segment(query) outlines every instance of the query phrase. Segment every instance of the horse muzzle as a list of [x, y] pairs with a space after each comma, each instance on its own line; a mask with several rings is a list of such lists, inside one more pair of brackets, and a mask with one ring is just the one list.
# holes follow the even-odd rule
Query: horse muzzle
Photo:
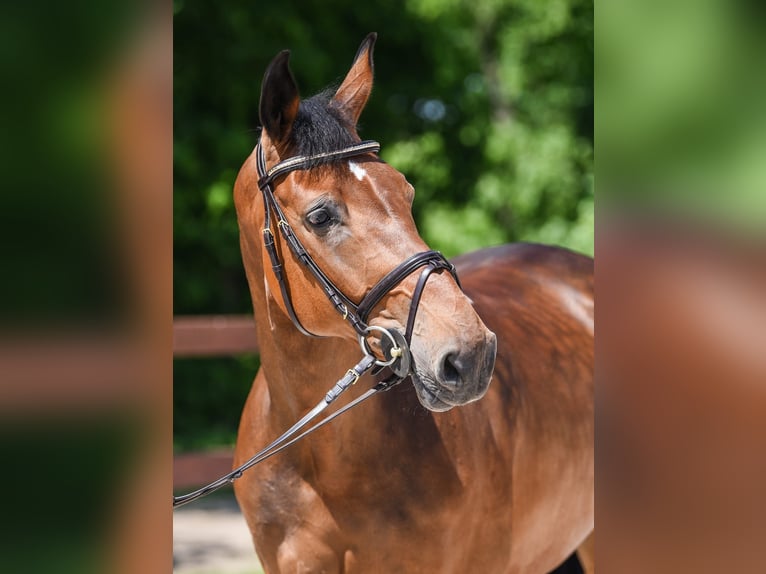
[[413, 360], [412, 379], [419, 400], [424, 407], [432, 411], [440, 412], [478, 400], [487, 392], [494, 368], [497, 344], [496, 335], [487, 329], [483, 340], [475, 344], [455, 346], [433, 353], [424, 352], [425, 345], [420, 345], [414, 341], [412, 350]]

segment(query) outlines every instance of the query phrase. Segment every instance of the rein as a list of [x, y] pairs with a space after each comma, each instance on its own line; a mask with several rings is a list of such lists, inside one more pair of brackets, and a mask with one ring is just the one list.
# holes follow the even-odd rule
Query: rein
[[217, 490], [241, 477], [246, 470], [290, 446], [302, 438], [315, 431], [341, 414], [379, 392], [387, 390], [397, 384], [403, 379], [395, 375], [379, 383], [345, 406], [308, 429], [296, 436], [310, 422], [320, 414], [348, 388], [354, 384], [364, 374], [375, 366], [377, 360], [372, 354], [365, 354], [362, 360], [345, 374], [327, 393], [319, 403], [290, 428], [236, 469], [205, 486], [193, 492], [173, 498], [173, 508], [178, 507], [192, 502]]
[[[425, 251], [410, 256], [385, 275], [372, 287], [358, 304], [345, 295], [323, 271], [303, 246], [288, 223], [274, 193], [275, 180], [291, 171], [309, 169], [315, 165], [379, 151], [381, 145], [374, 141], [364, 141], [337, 151], [305, 156], [297, 156], [283, 160], [267, 171], [263, 149], [260, 143], [256, 146], [258, 181], [264, 203], [264, 217], [263, 240], [289, 316], [296, 328], [306, 336], [319, 337], [303, 327], [294, 309], [286, 282], [283, 264], [277, 252], [271, 221], [273, 215], [283, 238], [296, 258], [306, 266], [322, 287], [333, 306], [354, 329], [358, 336], [363, 358], [336, 383], [319, 403], [290, 428], [243, 464], [215, 481], [193, 492], [173, 498], [173, 507], [181, 506], [207, 495], [240, 478], [246, 470], [288, 447], [350, 409], [377, 393], [391, 388], [409, 376], [414, 366], [409, 348], [419, 303], [428, 279], [432, 273], [447, 270], [461, 286], [455, 268], [439, 251]], [[423, 267], [413, 293], [404, 334], [392, 329], [368, 325], [367, 320], [372, 309], [393, 289], [413, 273]], [[375, 374], [387, 367], [392, 371], [391, 375], [343, 407], [299, 434], [303, 429], [363, 375], [375, 367]], [[385, 361], [377, 359], [366, 340], [375, 333], [379, 333]]]

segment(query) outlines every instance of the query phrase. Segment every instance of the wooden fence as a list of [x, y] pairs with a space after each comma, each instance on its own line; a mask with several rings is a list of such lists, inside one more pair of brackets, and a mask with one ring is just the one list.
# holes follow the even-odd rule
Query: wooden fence
[[[180, 316], [174, 318], [173, 333], [173, 349], [174, 357], [198, 357], [231, 356], [246, 353], [259, 352], [253, 316], [238, 316], [196, 316], [192, 317]], [[184, 489], [205, 484], [230, 471], [232, 467], [233, 454], [231, 450], [225, 449], [216, 451], [194, 452], [181, 454], [174, 457], [174, 489]]]

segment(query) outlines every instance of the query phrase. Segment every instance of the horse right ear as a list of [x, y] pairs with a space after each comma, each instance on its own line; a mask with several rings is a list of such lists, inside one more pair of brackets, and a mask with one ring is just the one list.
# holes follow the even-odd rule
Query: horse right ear
[[367, 102], [373, 88], [373, 49], [378, 33], [371, 33], [365, 38], [357, 52], [354, 62], [350, 70], [332, 100], [332, 104], [349, 122], [352, 126], [356, 126], [358, 120]]
[[260, 120], [263, 127], [274, 145], [281, 149], [286, 145], [300, 105], [300, 99], [297, 86], [289, 67], [289, 50], [284, 50], [277, 55], [267, 68], [262, 84], [259, 109]]

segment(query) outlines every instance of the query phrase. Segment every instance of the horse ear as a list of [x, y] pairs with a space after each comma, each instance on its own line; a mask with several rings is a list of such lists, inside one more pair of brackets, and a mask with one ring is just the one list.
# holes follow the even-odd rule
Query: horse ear
[[346, 77], [334, 96], [332, 103], [351, 124], [355, 126], [368, 99], [372, 90], [373, 82], [373, 49], [378, 33], [371, 33], [365, 38], [357, 52], [354, 62]]
[[262, 85], [259, 109], [260, 121], [272, 142], [280, 148], [286, 143], [299, 108], [300, 100], [297, 85], [289, 67], [289, 50], [284, 50], [275, 57], [266, 70]]

